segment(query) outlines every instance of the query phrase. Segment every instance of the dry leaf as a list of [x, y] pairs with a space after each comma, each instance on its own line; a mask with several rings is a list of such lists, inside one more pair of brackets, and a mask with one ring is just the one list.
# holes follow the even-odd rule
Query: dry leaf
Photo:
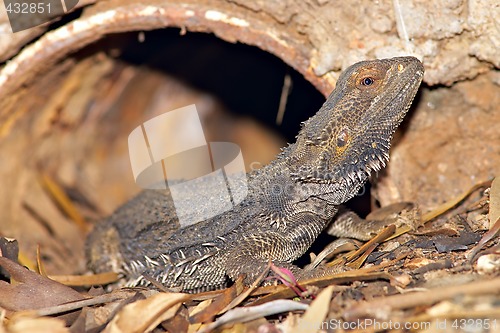
[[490, 222], [489, 226], [491, 230], [493, 228], [493, 226], [500, 217], [500, 181], [499, 176], [492, 181], [490, 192], [489, 215], [489, 220]]
[[199, 331], [199, 333], [206, 332], [204, 333], [210, 332], [216, 328], [225, 324], [246, 322], [266, 316], [272, 315], [289, 311], [304, 310], [308, 309], [308, 305], [299, 302], [288, 300], [277, 300], [262, 304], [257, 306], [236, 308], [228, 311], [214, 322], [203, 327], [203, 329]]
[[76, 300], [80, 300], [84, 298], [81, 294], [74, 290], [55, 281], [53, 281], [29, 270], [6, 258], [0, 256], [0, 264], [10, 275], [17, 283], [16, 285], [10, 284], [4, 281], [0, 281], [0, 306], [14, 311], [38, 309], [56, 305]]
[[315, 332], [319, 330], [327, 315], [330, 307], [330, 303], [334, 287], [335, 286], [329, 286], [321, 291], [316, 298], [310, 305], [308, 309], [304, 315], [299, 320], [295, 329], [298, 332]]
[[[192, 317], [201, 312], [205, 309], [211, 304], [213, 300], [211, 299], [207, 299], [198, 304], [196, 307], [191, 310], [190, 315]], [[192, 333], [197, 332], [200, 327], [201, 327], [201, 323], [193, 323], [195, 324], [190, 324], [188, 329], [188, 333]]]
[[19, 247], [18, 243], [16, 239], [11, 239], [4, 237], [0, 237], [0, 256], [8, 258], [13, 261], [16, 261], [19, 253]]
[[6, 326], [4, 331], [2, 331], [2, 327], [0, 327], [0, 332], [11, 333], [24, 333], [28, 332], [33, 333], [70, 333], [69, 329], [65, 327], [65, 321], [55, 318], [43, 317], [39, 318], [35, 318], [20, 316], [13, 318]]
[[181, 293], [160, 293], [146, 299], [137, 301], [126, 306], [120, 311], [106, 327], [103, 333], [119, 333], [150, 332], [155, 328], [163, 321], [173, 317], [183, 302], [189, 299], [189, 295]]
[[161, 327], [168, 332], [187, 333], [190, 325], [189, 322], [189, 314], [187, 308], [181, 306], [175, 315], [171, 318], [166, 320], [161, 323]]
[[436, 208], [432, 211], [427, 213], [422, 216], [422, 223], [425, 223], [443, 214], [449, 210], [456, 206], [471, 194], [478, 189], [484, 187], [491, 186], [491, 181], [487, 181], [475, 185], [466, 191], [462, 193], [456, 197], [444, 203]]
[[105, 273], [81, 275], [49, 275], [49, 278], [65, 285], [72, 286], [85, 286], [100, 285], [104, 285], [118, 281], [119, 277], [117, 273], [113, 272], [105, 272]]
[[230, 304], [237, 296], [237, 295], [241, 293], [241, 288], [243, 290], [242, 279], [238, 279], [240, 283], [236, 283], [229, 288], [223, 290], [221, 294], [216, 297], [210, 305], [206, 307], [203, 311], [200, 311], [195, 314], [190, 316], [190, 323], [199, 323], [208, 322], [212, 321], [214, 317], [218, 314]]
[[490, 195], [490, 205], [489, 218], [490, 222], [489, 229], [483, 236], [474, 248], [469, 253], [468, 257], [471, 261], [483, 248], [487, 242], [496, 237], [500, 234], [500, 182], [496, 178], [491, 182]]
[[44, 188], [52, 197], [62, 210], [64, 212], [75, 222], [82, 232], [88, 232], [89, 226], [83, 217], [73, 204], [61, 186], [54, 181], [49, 175], [43, 173], [39, 175], [39, 180]]

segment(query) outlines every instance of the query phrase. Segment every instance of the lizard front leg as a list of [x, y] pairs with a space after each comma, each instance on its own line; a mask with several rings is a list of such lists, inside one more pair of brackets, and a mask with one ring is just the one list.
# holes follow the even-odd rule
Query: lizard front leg
[[245, 283], [250, 284], [263, 272], [270, 260], [277, 266], [289, 269], [298, 276], [302, 275], [301, 269], [292, 264], [293, 260], [297, 259], [307, 251], [318, 235], [324, 228], [328, 221], [324, 217], [308, 213], [301, 213], [296, 216], [288, 223], [286, 228], [270, 230], [264, 232], [250, 233], [244, 239], [229, 250], [225, 256], [225, 265], [227, 275], [234, 281], [240, 273], [246, 275]]
[[239, 243], [235, 248], [227, 252], [225, 263], [227, 275], [234, 281], [240, 274], [245, 274], [245, 284], [249, 285], [254, 282], [257, 277], [262, 273], [267, 266], [270, 259], [277, 267], [284, 267], [289, 269], [294, 273], [299, 269], [295, 265], [291, 264], [292, 256], [288, 255], [289, 258], [283, 257], [292, 251], [291, 246], [287, 239], [277, 232], [268, 232], [249, 235], [244, 241]]
[[[291, 263], [292, 260], [288, 260], [281, 255], [286, 254], [291, 254], [295, 251], [294, 246], [289, 239], [282, 237], [277, 233], [255, 234], [247, 239], [236, 248], [228, 252], [225, 263], [227, 275], [234, 281], [240, 274], [245, 274], [244, 284], [251, 285], [266, 268], [270, 259], [276, 267], [289, 269], [297, 280], [311, 279], [334, 274], [344, 271], [343, 267], [328, 267], [324, 266], [316, 267], [312, 270], [305, 270]], [[299, 256], [289, 256], [294, 258]]]

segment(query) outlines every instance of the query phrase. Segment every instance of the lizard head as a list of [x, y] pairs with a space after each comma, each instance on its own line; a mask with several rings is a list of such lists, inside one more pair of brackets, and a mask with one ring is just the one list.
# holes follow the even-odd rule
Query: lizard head
[[336, 183], [346, 181], [361, 186], [373, 170], [377, 171], [384, 167], [389, 157], [389, 147], [393, 134], [408, 110], [422, 80], [424, 69], [420, 61], [413, 57], [400, 57], [396, 58], [360, 62], [351, 66], [342, 73], [338, 80], [336, 87], [316, 115], [305, 122], [297, 138], [297, 143], [288, 147], [287, 163], [295, 180], [306, 183]]

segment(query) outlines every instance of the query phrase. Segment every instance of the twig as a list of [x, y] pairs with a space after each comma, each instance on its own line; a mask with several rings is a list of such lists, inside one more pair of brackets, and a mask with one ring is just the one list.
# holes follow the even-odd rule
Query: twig
[[490, 180], [477, 184], [473, 186], [469, 189], [456, 197], [446, 202], [438, 207], [432, 211], [427, 213], [422, 216], [422, 223], [425, 223], [432, 219], [441, 215], [456, 206], [460, 203], [470, 195], [477, 190], [484, 187], [491, 187], [491, 182], [493, 181]]
[[472, 296], [486, 294], [496, 294], [500, 293], [500, 278], [496, 278], [491, 280], [482, 280], [467, 284], [436, 288], [423, 292], [410, 293], [401, 295], [397, 295], [381, 298], [366, 302], [361, 302], [349, 308], [344, 312], [343, 316], [346, 320], [350, 320], [370, 315], [374, 315], [376, 311], [380, 311], [380, 309], [391, 309], [389, 310], [412, 308], [419, 306], [430, 305], [445, 299], [449, 299], [466, 294]]
[[478, 243], [471, 251], [467, 256], [467, 258], [471, 261], [473, 261], [476, 256], [479, 252], [484, 247], [487, 242], [494, 238], [499, 234], [500, 234], [500, 219], [499, 217], [491, 229], [487, 232], [486, 232]]
[[290, 74], [288, 73], [284, 76], [284, 81], [281, 94], [279, 107], [276, 119], [276, 123], [277, 125], [281, 125], [283, 121], [284, 115], [286, 108], [287, 103], [289, 94], [290, 94], [291, 84], [292, 83]]
[[413, 47], [410, 42], [408, 34], [406, 28], [399, 0], [393, 0], [393, 4], [397, 29], [399, 36], [404, 42], [406, 51], [410, 54], [414, 53]]
[[256, 306], [233, 309], [219, 318], [214, 322], [207, 325], [202, 328], [198, 333], [207, 333], [225, 324], [240, 322], [247, 322], [262, 317], [285, 312], [294, 311], [305, 311], [310, 306], [299, 302], [288, 300], [276, 300], [274, 301]]
[[21, 315], [48, 316], [71, 311], [79, 309], [87, 306], [91, 306], [99, 304], [111, 302], [129, 297], [130, 297], [130, 292], [119, 292], [117, 293], [100, 295], [95, 297], [76, 301], [55, 306], [48, 307], [34, 310], [21, 311], [16, 313], [17, 315]]

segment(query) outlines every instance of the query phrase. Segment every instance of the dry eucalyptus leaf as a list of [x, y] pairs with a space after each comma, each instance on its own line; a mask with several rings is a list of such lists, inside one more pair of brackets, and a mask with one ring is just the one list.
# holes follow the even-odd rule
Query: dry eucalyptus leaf
[[39, 309], [73, 301], [80, 300], [84, 298], [81, 294], [74, 290], [55, 281], [49, 279], [29, 270], [6, 258], [0, 256], [0, 265], [10, 274], [11, 278], [15, 280], [17, 284], [10, 284], [4, 281], [0, 281], [0, 306], [13, 311]]
[[[19, 246], [17, 240], [4, 237], [0, 237], [0, 257], [5, 257], [15, 262], [19, 261], [17, 259], [19, 255]], [[5, 270], [1, 267], [0, 268], [0, 276], [10, 279], [10, 274]]]
[[208, 322], [213, 321], [213, 318], [230, 304], [238, 295], [236, 282], [233, 286], [222, 291], [222, 293], [217, 296], [209, 306], [202, 311], [200, 311], [193, 315], [190, 315], [190, 323], [197, 323]]
[[[198, 304], [196, 307], [190, 309], [190, 316], [192, 317], [198, 313], [202, 312], [204, 310], [211, 304], [213, 300], [211, 299], [207, 299]], [[190, 324], [188, 329], [188, 333], [194, 333], [198, 331], [202, 324], [200, 323], [194, 323]]]
[[19, 247], [18, 243], [16, 239], [11, 239], [4, 237], [0, 237], [0, 256], [8, 258], [13, 261], [17, 262], [17, 260], [19, 252]]
[[324, 321], [329, 312], [331, 297], [335, 286], [329, 286], [321, 291], [314, 301], [310, 304], [309, 308], [306, 312], [300, 319], [297, 324], [296, 329], [297, 332], [314, 332], [322, 328], [321, 325]]
[[251, 321], [262, 317], [290, 311], [305, 310], [310, 306], [299, 302], [288, 300], [284, 300], [280, 299], [280, 300], [271, 301], [257, 306], [243, 307], [237, 308], [230, 310], [216, 320], [215, 322], [205, 326], [198, 333], [205, 333], [209, 332], [225, 324], [234, 323], [239, 323]]
[[500, 181], [499, 176], [492, 181], [490, 192], [489, 216], [490, 225], [489, 223], [490, 230], [496, 222], [500, 217]]
[[184, 300], [189, 299], [189, 295], [181, 293], [160, 293], [146, 299], [137, 301], [126, 306], [120, 311], [106, 327], [103, 333], [129, 333], [150, 332], [158, 326], [163, 321], [173, 317]]
[[38, 318], [34, 318], [21, 316], [15, 316], [6, 326], [4, 330], [0, 326], [0, 332], [11, 333], [24, 333], [28, 332], [33, 333], [70, 333], [69, 329], [65, 327], [65, 322], [61, 319], [45, 317]]

